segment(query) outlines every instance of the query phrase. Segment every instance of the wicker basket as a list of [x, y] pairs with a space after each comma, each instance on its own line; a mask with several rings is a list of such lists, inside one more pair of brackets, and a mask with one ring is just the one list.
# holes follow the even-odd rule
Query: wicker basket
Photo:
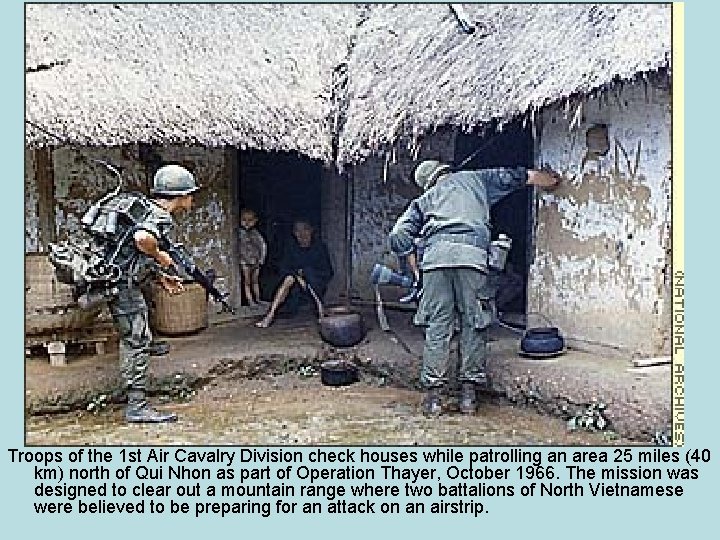
[[208, 310], [206, 293], [202, 286], [194, 282], [184, 284], [184, 291], [175, 295], [171, 295], [159, 285], [153, 283], [152, 290], [153, 305], [151, 311], [151, 325], [153, 330], [159, 333], [167, 335], [178, 335], [194, 333], [208, 327]]
[[46, 334], [61, 331], [82, 329], [97, 323], [96, 319], [102, 310], [101, 321], [109, 320], [109, 313], [101, 306], [91, 309], [81, 309], [72, 298], [72, 287], [56, 281], [54, 269], [48, 259], [47, 254], [34, 253], [25, 255], [25, 295], [26, 299], [25, 322], [26, 335]]

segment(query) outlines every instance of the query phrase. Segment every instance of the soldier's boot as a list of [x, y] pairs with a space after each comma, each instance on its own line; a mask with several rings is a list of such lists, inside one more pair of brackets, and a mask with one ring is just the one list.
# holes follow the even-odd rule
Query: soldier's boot
[[170, 348], [168, 342], [159, 340], [153, 340], [147, 347], [148, 354], [151, 356], [161, 356], [169, 354]]
[[427, 390], [427, 391], [422, 402], [422, 411], [425, 416], [432, 417], [440, 416], [442, 410], [442, 406], [440, 394], [440, 388], [436, 387]]
[[145, 398], [145, 392], [134, 390], [128, 391], [128, 402], [125, 414], [126, 421], [130, 423], [158, 423], [173, 422], [177, 420], [177, 416], [173, 413], [165, 413], [158, 411], [149, 405]]
[[460, 411], [464, 414], [474, 414], [477, 410], [477, 405], [476, 384], [472, 382], [463, 382], [461, 386], [461, 393], [459, 405]]

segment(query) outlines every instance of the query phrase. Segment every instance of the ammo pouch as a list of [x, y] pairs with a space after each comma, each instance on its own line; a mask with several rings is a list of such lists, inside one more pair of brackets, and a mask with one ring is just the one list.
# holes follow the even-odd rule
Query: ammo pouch
[[504, 271], [506, 266], [508, 255], [512, 246], [512, 241], [506, 234], [501, 234], [498, 239], [491, 241], [488, 251], [488, 266], [491, 271], [500, 272]]
[[495, 308], [493, 298], [477, 297], [477, 306], [476, 311], [473, 315], [473, 319], [474, 327], [479, 330], [484, 329], [490, 326], [495, 318]]

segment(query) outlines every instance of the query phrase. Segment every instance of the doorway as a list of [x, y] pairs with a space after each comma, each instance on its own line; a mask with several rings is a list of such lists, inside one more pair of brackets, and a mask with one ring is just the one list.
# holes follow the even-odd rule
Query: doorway
[[[501, 233], [507, 234], [513, 241], [512, 248], [508, 257], [508, 268], [516, 275], [510, 278], [517, 282], [517, 294], [509, 294], [510, 298], [504, 299], [504, 306], [498, 308], [505, 313], [526, 314], [527, 290], [529, 267], [532, 261], [532, 217], [532, 190], [528, 186], [513, 192], [502, 199], [491, 208], [491, 231], [493, 240]], [[478, 133], [459, 133], [456, 140], [455, 151], [455, 163], [459, 164], [479, 148], [484, 148], [466, 164], [462, 168], [466, 170], [497, 167], [532, 167], [534, 163], [534, 142], [530, 129], [522, 127], [520, 121], [503, 126], [502, 131], [498, 131], [492, 126], [486, 131], [484, 136]]]
[[286, 245], [292, 238], [292, 231], [294, 220], [301, 219], [309, 221], [313, 226], [318, 237], [321, 233], [321, 163], [292, 152], [268, 152], [253, 150], [244, 150], [238, 152], [239, 172], [239, 208], [252, 208], [259, 217], [258, 229], [266, 242], [268, 251], [266, 260], [260, 272], [260, 285], [262, 299], [270, 300], [279, 282], [278, 266]]

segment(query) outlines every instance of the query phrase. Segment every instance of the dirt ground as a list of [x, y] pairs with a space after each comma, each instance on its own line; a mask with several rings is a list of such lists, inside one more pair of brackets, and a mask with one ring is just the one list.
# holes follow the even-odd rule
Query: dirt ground
[[[280, 319], [269, 329], [254, 328], [252, 319], [234, 320], [215, 325], [193, 336], [169, 338], [171, 355], [151, 359], [150, 389], [154, 402], [171, 401], [163, 406], [179, 413], [181, 421], [173, 426], [128, 427], [122, 420], [120, 404], [124, 399], [117, 371], [117, 353], [72, 356], [65, 367], [51, 367], [42, 356], [26, 358], [26, 417], [27, 444], [386, 444], [604, 444], [651, 443], [653, 435], [666, 429], [670, 422], [670, 367], [633, 369], [629, 358], [572, 350], [554, 359], [528, 360], [517, 355], [518, 336], [501, 328], [492, 329], [488, 370], [490, 385], [483, 394], [480, 413], [468, 418], [453, 411], [453, 396], [448, 394], [446, 412], [439, 420], [429, 420], [420, 415], [417, 379], [422, 349], [422, 333], [410, 323], [409, 313], [389, 312], [393, 335], [378, 330], [372, 311], [365, 311], [368, 337], [357, 347], [336, 350], [320, 341], [315, 322], [308, 318]], [[349, 358], [361, 367], [362, 381], [346, 388], [323, 387], [316, 373], [322, 360], [339, 357]], [[567, 419], [590, 418], [590, 409], [608, 424], [595, 434], [584, 429], [567, 432]], [[102, 409], [97, 415], [87, 411]]]
[[27, 443], [31, 445], [123, 444], [266, 445], [310, 445], [325, 444], [348, 445], [594, 445], [629, 443], [620, 439], [609, 439], [604, 433], [568, 432], [562, 420], [484, 399], [477, 415], [471, 417], [460, 415], [450, 402], [446, 414], [436, 419], [426, 419], [418, 409], [418, 392], [391, 387], [378, 387], [374, 380], [366, 380], [347, 387], [330, 387], [322, 385], [317, 375], [305, 377], [293, 373], [239, 381], [216, 380], [199, 389], [192, 398], [183, 403], [168, 403], [159, 407], [179, 414], [179, 422], [171, 425], [151, 426], [127, 425], [122, 418], [123, 407], [112, 406], [96, 414], [74, 413], [31, 418], [28, 423]]

